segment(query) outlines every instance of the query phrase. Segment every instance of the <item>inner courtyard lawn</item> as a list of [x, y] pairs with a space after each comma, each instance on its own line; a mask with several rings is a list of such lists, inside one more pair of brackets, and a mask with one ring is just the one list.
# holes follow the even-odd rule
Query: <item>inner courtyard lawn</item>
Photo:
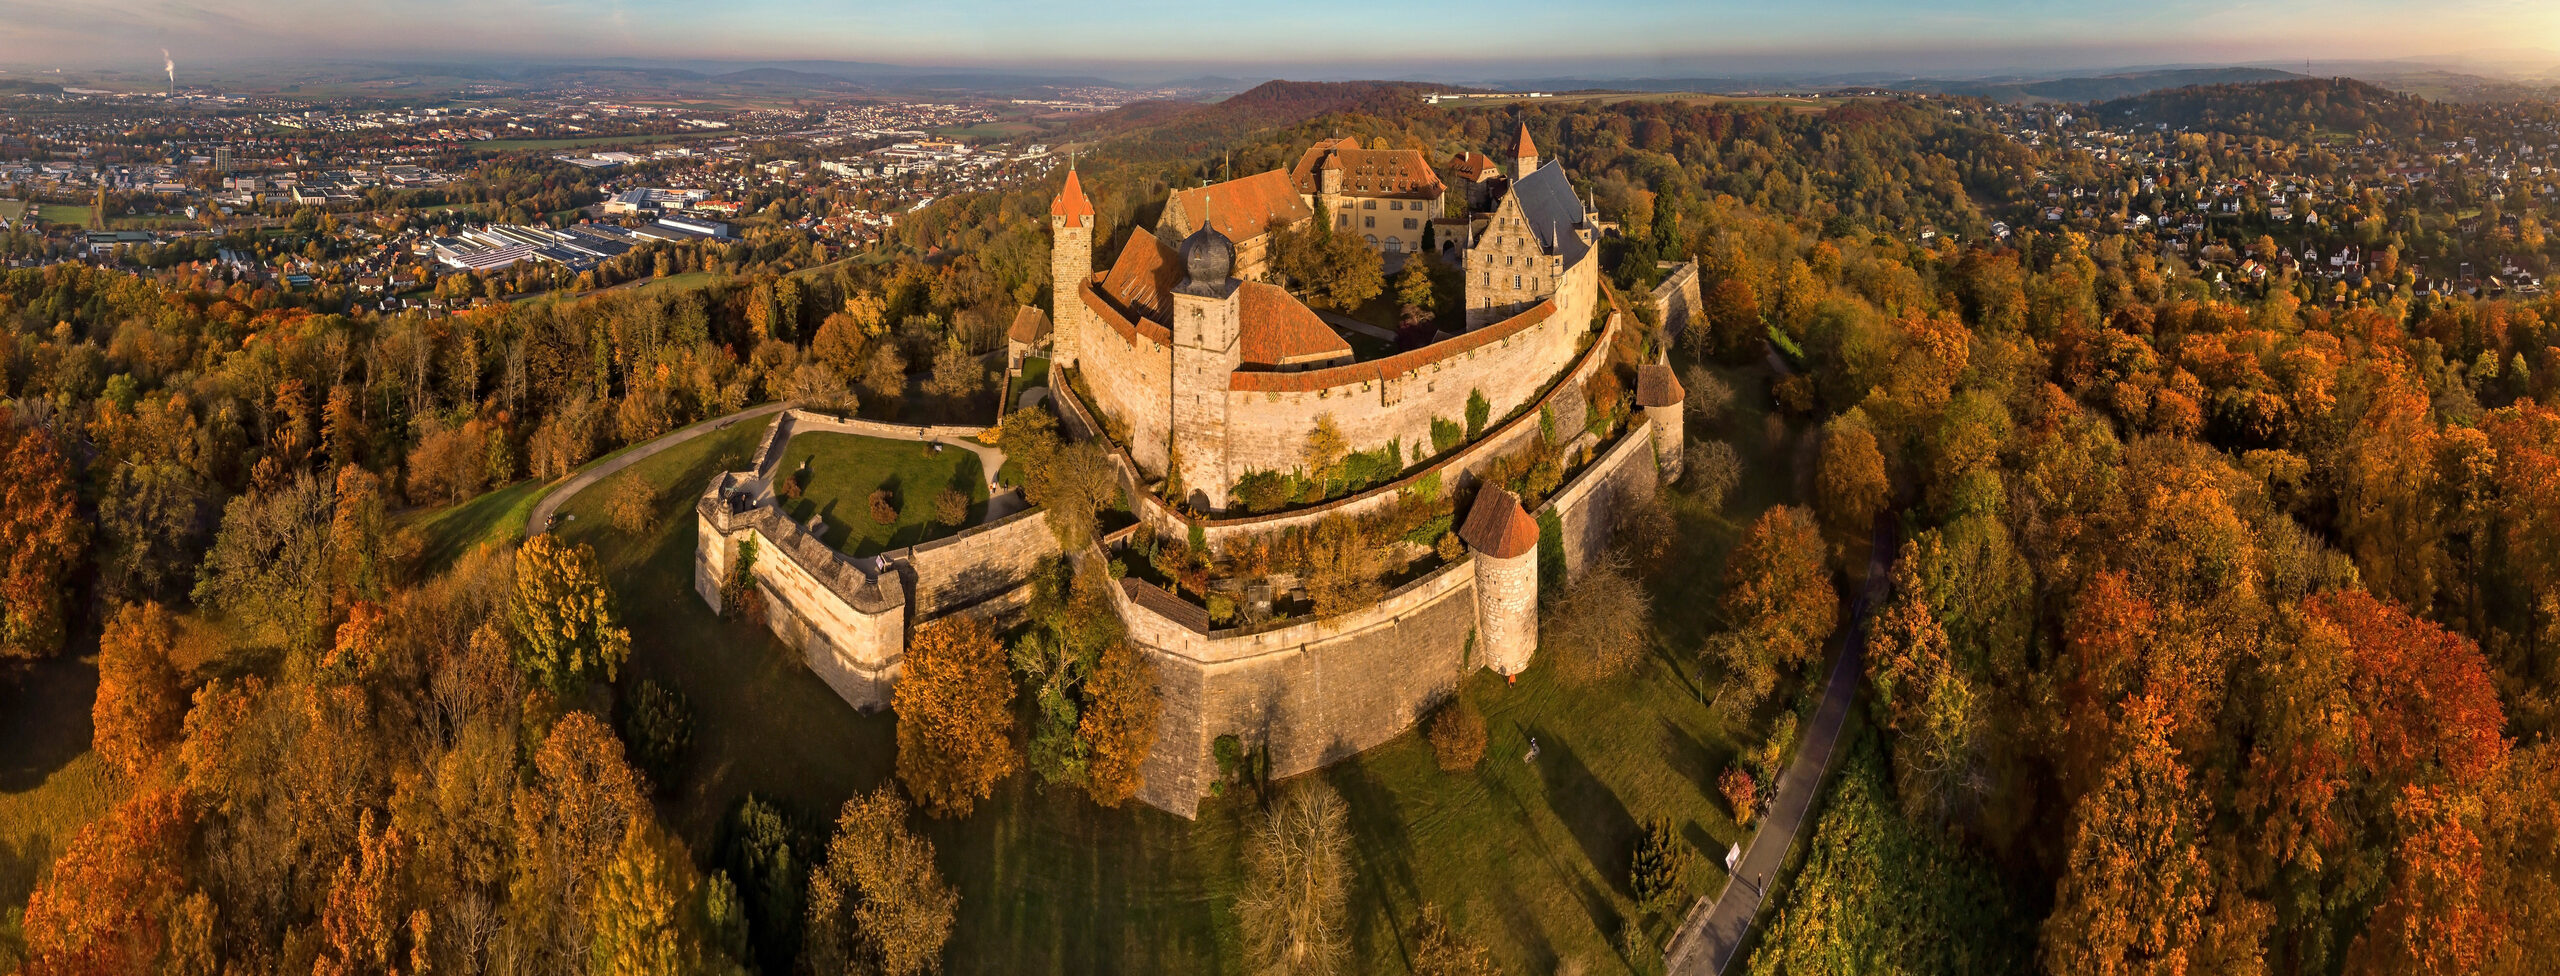
[[[1654, 952], [1692, 898], [1722, 886], [1721, 853], [1745, 834], [1730, 819], [1714, 781], [1742, 749], [1758, 745], [1797, 689], [1789, 684], [1750, 715], [1714, 705], [1721, 677], [1697, 659], [1700, 635], [1723, 627], [1713, 616], [1724, 551], [1757, 511], [1787, 494], [1783, 447], [1766, 461], [1743, 437], [1752, 477], [1721, 512], [1675, 495], [1672, 506], [1682, 539], [1650, 583], [1662, 646], [1631, 676], [1590, 686], [1569, 686], [1542, 660], [1511, 685], [1480, 671], [1463, 691], [1486, 714], [1491, 745], [1477, 770], [1443, 773], [1419, 730], [1314, 775], [1341, 792], [1350, 816], [1354, 873], [1349, 910], [1354, 972], [1406, 973], [1421, 906], [1438, 905], [1467, 939], [1488, 946], [1507, 972], [1659, 973]], [[895, 716], [854, 711], [766, 632], [716, 618], [692, 590], [695, 490], [716, 471], [742, 467], [761, 430], [741, 427], [647, 459], [628, 472], [661, 487], [661, 519], [640, 535], [617, 533], [603, 515], [609, 482], [568, 503], [563, 538], [595, 545], [635, 637], [621, 687], [652, 679], [686, 694], [695, 713], [693, 747], [656, 797], [662, 815], [705, 867], [717, 867], [724, 820], [751, 793], [790, 811], [815, 851], [843, 800], [893, 778]], [[1136, 804], [1103, 810], [1072, 787], [1048, 787], [1018, 771], [967, 819], [917, 821], [962, 900], [944, 967], [951, 973], [1231, 973], [1247, 971], [1235, 905], [1245, 837], [1258, 815], [1250, 792], [1205, 799], [1194, 822]], [[1627, 866], [1642, 823], [1665, 818], [1693, 849], [1686, 894], [1665, 917], [1641, 914], [1626, 884]], [[911, 461], [925, 460], [916, 445], [874, 441]], [[836, 507], [868, 503], [849, 483]], [[1758, 433], [1747, 411], [1733, 432]], [[1017, 739], [1031, 713], [1017, 702]], [[1522, 761], [1534, 737], [1538, 760]]]
[[[865, 556], [930, 541], [975, 523], [985, 515], [988, 495], [979, 458], [970, 451], [946, 446], [936, 454], [924, 444], [815, 430], [792, 435], [776, 473], [777, 481], [807, 469], [803, 495], [797, 501], [785, 501], [784, 513], [805, 525], [813, 515], [822, 517], [827, 528], [825, 541], [850, 555]], [[935, 523], [935, 499], [946, 487], [961, 492], [969, 498], [968, 514], [959, 527]], [[872, 518], [870, 495], [884, 487], [892, 493], [897, 518], [886, 525]]]

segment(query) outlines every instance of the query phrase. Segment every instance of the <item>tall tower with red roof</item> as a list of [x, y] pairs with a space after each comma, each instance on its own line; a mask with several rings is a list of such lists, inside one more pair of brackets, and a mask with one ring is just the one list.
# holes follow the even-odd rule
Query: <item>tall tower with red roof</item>
[[1539, 152], [1532, 139], [1525, 121], [1519, 129], [1517, 142], [1513, 155], [1513, 170], [1512, 175], [1514, 180], [1524, 179], [1539, 168]]
[[1093, 271], [1093, 237], [1097, 214], [1082, 190], [1078, 173], [1072, 168], [1052, 205], [1053, 363], [1073, 368], [1091, 317], [1081, 298], [1081, 288]]

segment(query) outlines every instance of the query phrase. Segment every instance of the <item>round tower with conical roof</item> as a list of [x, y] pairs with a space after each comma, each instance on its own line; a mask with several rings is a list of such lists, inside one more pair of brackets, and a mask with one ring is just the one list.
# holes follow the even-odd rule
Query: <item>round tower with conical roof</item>
[[1538, 526], [1509, 489], [1488, 485], [1479, 491], [1459, 534], [1474, 556], [1477, 655], [1482, 664], [1509, 678], [1526, 669], [1537, 647]]
[[1684, 469], [1685, 423], [1684, 409], [1685, 393], [1670, 366], [1664, 363], [1653, 363], [1638, 367], [1635, 402], [1648, 420], [1651, 440], [1660, 473], [1665, 482], [1678, 481]]

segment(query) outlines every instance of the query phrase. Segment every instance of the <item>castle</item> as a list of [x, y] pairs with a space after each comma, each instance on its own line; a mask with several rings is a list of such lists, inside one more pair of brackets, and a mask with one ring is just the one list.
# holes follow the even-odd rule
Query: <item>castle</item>
[[1335, 233], [1357, 233], [1388, 254], [1417, 250], [1446, 190], [1417, 150], [1359, 149], [1350, 139], [1309, 149], [1292, 174], [1275, 171], [1172, 194], [1154, 234], [1131, 233], [1107, 269], [1095, 273], [1095, 210], [1073, 171], [1051, 208], [1054, 362], [1084, 378], [1099, 413], [1118, 430], [1144, 474], [1158, 480], [1176, 472], [1194, 511], [1224, 513], [1236, 482], [1255, 472], [1287, 472], [1299, 466], [1308, 431], [1329, 415], [1358, 452], [1395, 444], [1402, 457], [1429, 457], [1432, 422], [1464, 418], [1470, 398], [1483, 397], [1494, 416], [1506, 416], [1541, 393], [1575, 356], [1594, 323], [1599, 277], [1595, 225], [1557, 162], [1542, 163], [1523, 129], [1507, 183], [1488, 195], [1490, 207], [1452, 224], [1444, 252], [1462, 255], [1466, 331], [1430, 346], [1366, 362], [1355, 361], [1350, 344], [1301, 300], [1267, 281], [1269, 241], [1278, 231], [1329, 215]]
[[[1506, 174], [1473, 152], [1455, 162], [1464, 215], [1440, 217], [1451, 190], [1420, 152], [1320, 142], [1292, 167], [1171, 193], [1153, 230], [1131, 232], [1106, 268], [1096, 264], [1097, 212], [1072, 169], [1052, 206], [1051, 396], [1067, 434], [1106, 445], [1138, 525], [1105, 536], [1105, 547], [1127, 544], [1133, 531], [1196, 541], [1214, 554], [1244, 540], [1383, 511], [1421, 490], [1466, 501], [1451, 516], [1462, 551], [1355, 611], [1247, 624], [1213, 620], [1203, 605], [1133, 575], [1109, 590], [1131, 641], [1152, 660], [1164, 706], [1139, 798], [1188, 817], [1216, 773], [1212, 742], [1225, 735], [1268, 751], [1274, 776], [1304, 772], [1401, 735], [1478, 667], [1514, 676], [1535, 656], [1541, 578], [1572, 578], [1606, 545], [1618, 511], [1679, 473], [1682, 391], [1663, 362], [1612, 363], [1631, 327], [1599, 274], [1598, 226], [1556, 161], [1544, 161], [1523, 129]], [[867, 561], [845, 558], [778, 513], [768, 488], [785, 441], [804, 419], [795, 410], [778, 419], [752, 470], [718, 476], [698, 504], [697, 591], [714, 606], [744, 540], [761, 553], [751, 569], [771, 626], [851, 703], [885, 705], [911, 627], [947, 613], [1007, 617], [1027, 603], [1031, 568], [1060, 552], [1035, 509]], [[1416, 348], [1363, 359], [1326, 318], [1270, 279], [1273, 238], [1319, 221], [1388, 255], [1434, 254], [1465, 272], [1463, 329]], [[1394, 482], [1292, 511], [1247, 515], [1235, 504], [1238, 483], [1257, 474], [1299, 471], [1311, 429], [1329, 422], [1355, 453], [1391, 447], [1406, 469]], [[1496, 462], [1536, 445], [1556, 450], [1569, 472], [1533, 509], [1484, 475]], [[1630, 372], [1633, 400], [1596, 415], [1590, 390], [1623, 386]], [[1026, 313], [1016, 339], [1039, 339], [1036, 314]], [[1463, 443], [1433, 437], [1466, 421]]]

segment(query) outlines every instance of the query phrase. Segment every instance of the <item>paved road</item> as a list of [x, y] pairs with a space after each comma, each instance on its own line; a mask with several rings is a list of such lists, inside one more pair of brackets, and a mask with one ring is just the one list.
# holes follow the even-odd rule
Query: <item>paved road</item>
[[697, 437], [729, 427], [736, 423], [760, 418], [783, 410], [795, 404], [788, 402], [777, 402], [754, 407], [712, 420], [704, 421], [659, 437], [567, 479], [545, 494], [531, 512], [526, 528], [527, 538], [546, 532], [554, 512], [569, 499], [589, 486], [639, 461]]
[[1761, 907], [1766, 888], [1800, 834], [1860, 682], [1864, 618], [1886, 589], [1895, 539], [1890, 516], [1879, 520], [1868, 569], [1868, 580], [1834, 638], [1834, 656], [1820, 702], [1789, 766], [1781, 776], [1776, 795], [1723, 891], [1695, 904], [1665, 950], [1666, 972], [1674, 976], [1710, 976], [1726, 971]]

